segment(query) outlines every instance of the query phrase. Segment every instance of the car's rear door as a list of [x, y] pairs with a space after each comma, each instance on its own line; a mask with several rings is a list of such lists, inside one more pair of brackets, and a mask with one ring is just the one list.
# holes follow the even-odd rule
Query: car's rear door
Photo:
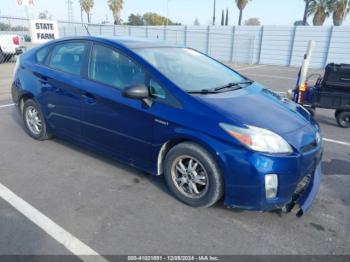
[[81, 75], [82, 67], [87, 56], [88, 44], [83, 41], [64, 41], [53, 46], [50, 53], [47, 58], [46, 64], [36, 66], [34, 73], [38, 80], [41, 86], [43, 107], [49, 125], [56, 133], [75, 138], [81, 138], [81, 89]]
[[94, 43], [91, 48], [88, 70], [85, 77], [82, 81], [83, 96], [82, 109], [82, 130], [83, 138], [92, 145], [102, 150], [123, 158], [127, 161], [132, 162], [140, 166], [148, 167], [150, 162], [152, 146], [153, 117], [149, 109], [144, 106], [141, 101], [129, 99], [122, 96], [122, 91], [125, 87], [136, 84], [145, 84], [147, 76], [144, 69], [127, 56], [116, 49], [106, 46]]

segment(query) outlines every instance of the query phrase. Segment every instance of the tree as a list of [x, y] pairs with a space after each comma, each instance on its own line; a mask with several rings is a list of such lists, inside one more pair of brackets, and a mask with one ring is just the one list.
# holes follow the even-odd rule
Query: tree
[[336, 4], [334, 5], [333, 18], [333, 23], [335, 26], [339, 26], [342, 25], [342, 24], [350, 10], [350, 4], [349, 0], [338, 0]]
[[303, 20], [298, 20], [294, 22], [294, 26], [309, 26], [308, 22], [306, 20], [306, 24], [305, 25]]
[[194, 25], [197, 26], [201, 25], [200, 24], [199, 20], [198, 19], [197, 17], [194, 21]]
[[250, 0], [235, 0], [237, 6], [239, 10], [239, 18], [238, 25], [241, 25], [243, 15], [243, 11]]
[[144, 14], [142, 18], [143, 18], [144, 23], [147, 25], [167, 25], [165, 24], [172, 25], [182, 25], [179, 23], [175, 23], [169, 19], [156, 13], [148, 12]]
[[123, 0], [108, 0], [108, 5], [113, 14], [114, 20], [114, 24], [120, 24], [120, 14], [121, 10], [123, 7]]
[[229, 14], [228, 7], [226, 10], [226, 16], [225, 25], [228, 26], [228, 25], [229, 19], [228, 21], [229, 17], [228, 19]]
[[261, 24], [261, 23], [259, 19], [260, 18], [249, 18], [249, 19], [245, 21], [245, 25], [248, 26], [260, 26]]
[[225, 21], [224, 15], [225, 17], [224, 10], [222, 10], [221, 24], [222, 27], [224, 24], [224, 19]]
[[8, 24], [0, 22], [0, 31], [11, 31], [11, 27], [10, 24]]
[[141, 26], [144, 25], [143, 17], [139, 14], [130, 14], [128, 18], [128, 22], [127, 25]]
[[334, 9], [335, 3], [336, 5], [336, 0], [310, 0], [309, 6], [308, 9], [308, 13], [309, 15], [313, 14], [314, 15], [313, 20], [313, 25], [318, 26], [319, 26], [323, 25], [326, 19]]
[[309, 14], [308, 11], [309, 13], [309, 8], [310, 0], [304, 0], [305, 4], [304, 13], [302, 23], [302, 25], [305, 25], [303, 26], [307, 25], [307, 19]]
[[94, 5], [94, 1], [92, 0], [80, 0], [80, 4], [81, 8], [87, 15], [88, 23], [91, 23], [91, 14], [90, 12]]

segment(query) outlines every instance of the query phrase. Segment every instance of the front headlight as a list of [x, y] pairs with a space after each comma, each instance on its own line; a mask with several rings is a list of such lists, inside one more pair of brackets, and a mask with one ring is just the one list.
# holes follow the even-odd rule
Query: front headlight
[[256, 127], [252, 126], [247, 126], [247, 128], [243, 128], [223, 123], [219, 123], [220, 127], [224, 129], [228, 134], [235, 138], [248, 147], [253, 150], [261, 152], [270, 153], [289, 153], [293, 152], [291, 146], [281, 137], [273, 132], [266, 129]]

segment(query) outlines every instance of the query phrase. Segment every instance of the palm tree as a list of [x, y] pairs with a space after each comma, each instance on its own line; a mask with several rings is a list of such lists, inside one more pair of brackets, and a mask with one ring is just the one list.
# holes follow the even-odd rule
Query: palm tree
[[221, 26], [224, 26], [224, 22], [225, 18], [223, 17], [225, 17], [224, 12], [224, 10], [222, 10], [221, 24]]
[[319, 26], [323, 25], [326, 19], [334, 9], [334, 6], [337, 0], [310, 0], [309, 6], [308, 15], [314, 14], [313, 21], [313, 25], [318, 26]]
[[91, 16], [90, 12], [94, 5], [94, 1], [92, 0], [80, 0], [80, 5], [82, 10], [84, 10], [87, 15], [88, 23], [91, 23]]
[[349, 0], [338, 0], [335, 6], [333, 14], [333, 23], [335, 26], [339, 26], [342, 24], [350, 10], [350, 5]]
[[114, 24], [116, 24], [116, 25], [120, 23], [120, 14], [121, 10], [123, 7], [123, 0], [108, 0], [108, 5], [113, 14], [114, 20]]
[[307, 25], [307, 18], [309, 14], [308, 15], [309, 8], [310, 0], [304, 0], [305, 2], [304, 17], [303, 15], [302, 25], [305, 25], [303, 26]]
[[238, 25], [241, 25], [243, 12], [244, 9], [250, 0], [235, 0], [235, 1], [240, 13], [239, 14], [239, 18]]

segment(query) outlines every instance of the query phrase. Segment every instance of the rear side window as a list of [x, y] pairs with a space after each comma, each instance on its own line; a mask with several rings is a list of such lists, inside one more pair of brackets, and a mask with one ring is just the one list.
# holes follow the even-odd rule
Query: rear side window
[[36, 54], [36, 59], [37, 63], [42, 64], [44, 64], [45, 60], [50, 49], [49, 47], [44, 47], [40, 49], [39, 49]]
[[118, 89], [123, 89], [129, 86], [139, 84], [144, 84], [145, 82], [146, 75], [142, 67], [137, 64], [126, 56], [115, 50], [110, 48], [99, 45], [94, 45], [91, 54], [89, 69], [89, 79], [109, 85]]
[[82, 62], [84, 57], [84, 53], [86, 48], [86, 44], [81, 42], [72, 42], [70, 43], [64, 43], [56, 45], [52, 50], [49, 65], [52, 68], [72, 74], [79, 75], [81, 71]]

